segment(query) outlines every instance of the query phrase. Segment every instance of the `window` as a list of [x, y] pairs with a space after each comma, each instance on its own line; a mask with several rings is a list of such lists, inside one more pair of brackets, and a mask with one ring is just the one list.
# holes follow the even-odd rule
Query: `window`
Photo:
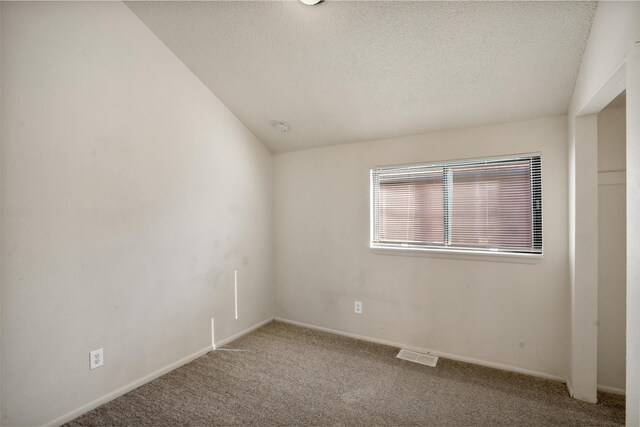
[[484, 252], [542, 254], [542, 216], [541, 163], [539, 153], [499, 158], [466, 160], [415, 165], [373, 168], [371, 173], [371, 248], [428, 249]]

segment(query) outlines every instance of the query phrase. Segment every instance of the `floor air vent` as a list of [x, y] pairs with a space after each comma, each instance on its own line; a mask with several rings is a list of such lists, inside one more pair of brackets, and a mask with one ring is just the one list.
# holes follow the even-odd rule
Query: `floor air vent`
[[434, 367], [437, 365], [438, 357], [433, 356], [404, 349], [401, 349], [397, 356], [397, 358], [429, 366]]

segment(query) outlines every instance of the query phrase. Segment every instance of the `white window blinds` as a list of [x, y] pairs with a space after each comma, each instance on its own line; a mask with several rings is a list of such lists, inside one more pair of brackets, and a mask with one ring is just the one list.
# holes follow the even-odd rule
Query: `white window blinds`
[[538, 254], [542, 252], [542, 202], [539, 154], [501, 158], [458, 161], [433, 164], [375, 168], [371, 170], [372, 207], [371, 247], [429, 249], [450, 249], [480, 251], [528, 253]]

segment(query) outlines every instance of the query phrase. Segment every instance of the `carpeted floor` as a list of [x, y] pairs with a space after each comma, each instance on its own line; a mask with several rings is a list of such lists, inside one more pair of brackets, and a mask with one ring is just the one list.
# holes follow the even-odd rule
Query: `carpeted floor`
[[226, 347], [206, 355], [78, 418], [67, 425], [74, 426], [105, 425], [334, 425], [428, 425], [433, 426], [456, 425], [624, 425], [624, 398], [602, 394], [598, 405], [579, 402], [569, 397], [564, 384], [440, 358], [436, 368], [395, 359], [398, 349], [360, 341], [277, 322], [273, 322], [233, 342]]

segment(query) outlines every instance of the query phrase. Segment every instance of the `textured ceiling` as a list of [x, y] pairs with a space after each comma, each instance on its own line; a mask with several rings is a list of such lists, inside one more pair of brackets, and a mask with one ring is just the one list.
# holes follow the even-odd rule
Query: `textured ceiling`
[[[596, 5], [582, 2], [494, 2], [341, 2], [328, 0], [316, 6], [306, 6], [297, 1], [275, 2], [127, 2], [128, 7], [274, 152], [413, 134], [449, 128], [458, 128], [560, 114], [567, 110]], [[289, 122], [290, 130], [284, 135], [273, 126], [279, 121]]]

